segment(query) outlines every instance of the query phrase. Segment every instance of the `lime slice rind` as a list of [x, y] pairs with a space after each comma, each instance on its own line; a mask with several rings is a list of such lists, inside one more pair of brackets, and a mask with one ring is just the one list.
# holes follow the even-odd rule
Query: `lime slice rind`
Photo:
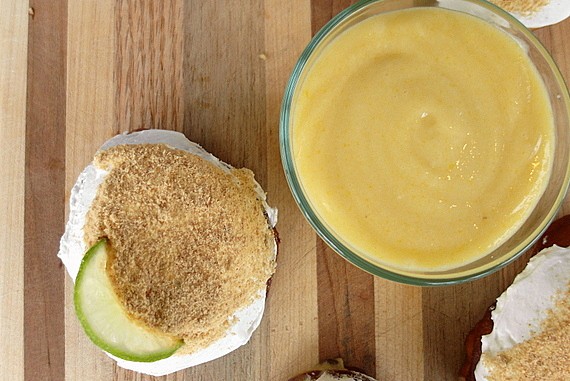
[[74, 294], [75, 309], [80, 322], [89, 338], [98, 346], [105, 351], [121, 359], [139, 362], [151, 362], [170, 357], [184, 342], [175, 337], [144, 327], [129, 316], [115, 293], [105, 268], [107, 259], [107, 240], [102, 239], [88, 250], [83, 259], [76, 280]]

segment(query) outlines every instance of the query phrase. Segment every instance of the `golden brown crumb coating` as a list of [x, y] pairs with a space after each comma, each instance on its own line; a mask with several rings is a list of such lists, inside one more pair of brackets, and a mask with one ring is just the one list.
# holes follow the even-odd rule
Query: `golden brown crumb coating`
[[190, 153], [159, 144], [117, 146], [97, 153], [94, 162], [95, 166], [109, 171], [87, 215], [85, 230], [85, 240], [89, 246], [102, 237], [107, 237], [115, 252], [107, 267], [118, 296], [131, 315], [150, 326], [183, 338], [186, 344], [184, 351], [188, 353], [206, 346], [224, 335], [231, 322], [229, 319], [235, 311], [250, 304], [264, 287], [275, 268], [275, 237], [266, 217], [251, 171], [244, 169], [232, 169], [227, 172], [208, 161]]

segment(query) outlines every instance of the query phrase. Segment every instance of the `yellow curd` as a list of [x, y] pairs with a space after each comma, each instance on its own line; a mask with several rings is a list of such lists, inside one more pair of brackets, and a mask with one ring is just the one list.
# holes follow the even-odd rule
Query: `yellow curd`
[[544, 85], [522, 47], [504, 32], [472, 16], [444, 9], [419, 8], [392, 12], [371, 17], [340, 34], [321, 53], [298, 88], [292, 112], [292, 145], [294, 161], [302, 187], [312, 207], [330, 229], [343, 243], [365, 258], [402, 270], [441, 270], [470, 262], [487, 254], [511, 236], [530, 214], [546, 186], [552, 165], [554, 130], [552, 113]]

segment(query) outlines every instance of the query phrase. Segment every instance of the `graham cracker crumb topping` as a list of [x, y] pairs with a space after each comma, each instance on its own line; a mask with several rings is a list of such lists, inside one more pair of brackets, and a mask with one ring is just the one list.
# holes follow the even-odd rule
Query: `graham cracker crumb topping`
[[523, 15], [529, 15], [539, 10], [550, 2], [550, 0], [491, 0], [491, 2], [507, 11], [512, 12], [516, 12]]
[[129, 314], [149, 326], [185, 339], [184, 351], [189, 353], [206, 346], [224, 335], [231, 322], [230, 318], [237, 310], [250, 304], [265, 287], [275, 268], [275, 240], [273, 232], [267, 221], [260, 197], [256, 190], [252, 172], [246, 169], [233, 169], [225, 171], [212, 163], [188, 152], [171, 148], [162, 144], [141, 144], [116, 146], [98, 153], [93, 161], [96, 166], [109, 171], [87, 215], [84, 231], [87, 244], [91, 246], [100, 238], [107, 237], [115, 252], [108, 264], [108, 271], [116, 292]]
[[529, 339], [515, 346], [494, 356], [484, 354], [482, 358], [486, 366], [490, 370], [489, 381], [507, 381], [524, 380], [529, 381], [550, 380], [555, 381], [570, 380], [570, 283], [558, 299], [553, 309], [548, 311], [547, 317], [543, 322], [538, 332]]

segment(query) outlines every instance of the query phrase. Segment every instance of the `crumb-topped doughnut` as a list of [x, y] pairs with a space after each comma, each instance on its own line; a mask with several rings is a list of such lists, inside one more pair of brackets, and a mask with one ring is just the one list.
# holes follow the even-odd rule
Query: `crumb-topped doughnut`
[[263, 288], [274, 270], [274, 235], [268, 224], [253, 181], [253, 173], [246, 169], [232, 169], [227, 172], [198, 156], [160, 144], [141, 144], [116, 146], [98, 153], [94, 161], [95, 165], [109, 172], [88, 213], [85, 228], [85, 238], [89, 247], [102, 237], [106, 237], [116, 252], [111, 262], [110, 273], [118, 295], [132, 315], [153, 327], [185, 339], [184, 351], [191, 352], [223, 336], [230, 322], [228, 318], [234, 311], [251, 303], [257, 292]]
[[82, 171], [70, 194], [69, 217], [58, 254], [75, 283], [74, 300], [78, 318], [89, 337], [122, 367], [151, 375], [159, 376], [218, 358], [247, 343], [262, 319], [268, 285], [275, 268], [278, 238], [275, 229], [278, 211], [267, 204], [265, 194], [249, 169], [236, 169], [213, 156], [178, 132], [162, 130], [144, 130], [115, 136], [101, 146], [92, 162]]

